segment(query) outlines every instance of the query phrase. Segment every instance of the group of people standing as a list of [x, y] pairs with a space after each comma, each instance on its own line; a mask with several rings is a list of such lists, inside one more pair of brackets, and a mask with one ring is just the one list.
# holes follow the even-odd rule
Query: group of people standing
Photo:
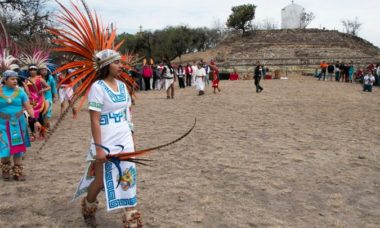
[[317, 76], [319, 81], [320, 80], [328, 80], [332, 81], [334, 77], [336, 82], [348, 82], [353, 83], [355, 79], [354, 78], [354, 74], [356, 70], [353, 64], [353, 62], [347, 63], [337, 61], [335, 64], [331, 62], [332, 63], [327, 63], [326, 61], [322, 61], [320, 64], [320, 71]]
[[[37, 140], [43, 140], [50, 128], [50, 120], [52, 116], [53, 103], [58, 99], [57, 84], [57, 78], [53, 76], [47, 62], [26, 62], [25, 59], [36, 60], [36, 58], [29, 58], [24, 55], [20, 60], [12, 57], [12, 62], [6, 64], [4, 69], [0, 73], [1, 77], [0, 92], [0, 153], [2, 173], [3, 179], [7, 181], [11, 179], [11, 172], [14, 176], [14, 180], [25, 181], [24, 169], [21, 163], [21, 158], [26, 151], [26, 148], [31, 146], [31, 143]], [[61, 115], [65, 101], [71, 102], [72, 94], [72, 89], [68, 87], [67, 89], [64, 84], [59, 90], [61, 105]], [[14, 168], [12, 173], [10, 158], [13, 157], [14, 163]], [[18, 63], [25, 64], [20, 68]], [[9, 55], [6, 59], [11, 59]], [[66, 91], [71, 89], [71, 93]], [[1, 60], [5, 62], [5, 58]]]
[[[25, 60], [32, 60], [37, 58], [29, 58], [25, 56], [19, 60], [9, 56], [2, 56], [1, 62], [6, 62], [6, 59], [12, 59], [12, 61], [7, 63], [0, 73], [2, 74], [0, 89], [0, 151], [2, 174], [3, 181], [10, 181], [12, 172], [15, 180], [21, 181], [25, 180], [24, 169], [21, 163], [21, 159], [26, 151], [26, 147], [30, 147], [32, 141], [39, 140], [43, 140], [50, 125], [50, 120], [52, 113], [52, 108], [53, 100], [56, 96], [56, 83], [49, 70], [46, 62], [28, 62]], [[14, 164], [13, 169], [11, 173], [11, 157], [13, 157]], [[20, 70], [19, 63], [24, 65]]]
[[368, 65], [366, 68], [362, 68], [356, 69], [352, 61], [350, 63], [346, 63], [338, 61], [334, 64], [335, 63], [327, 63], [326, 61], [322, 61], [320, 65], [320, 73], [316, 68], [316, 77], [320, 80], [328, 80], [332, 81], [334, 77], [336, 82], [343, 82], [352, 83], [357, 80], [363, 84], [363, 91], [372, 92], [372, 87], [376, 84], [380, 85], [380, 68], [378, 63], [376, 66], [373, 64]]
[[167, 99], [174, 99], [174, 85], [178, 80], [178, 85], [180, 89], [193, 86], [198, 90], [198, 95], [203, 96], [205, 93], [205, 87], [209, 82], [209, 78], [212, 77], [212, 86], [214, 90], [214, 94], [216, 91], [221, 92], [221, 89], [219, 87], [219, 70], [214, 61], [210, 61], [209, 64], [202, 61], [194, 62], [193, 65], [187, 64], [186, 66], [178, 65], [171, 65], [168, 61], [164, 61], [160, 64], [156, 65], [144, 65], [141, 71], [142, 77], [144, 81], [142, 86], [144, 91], [153, 90], [151, 89], [158, 90], [165, 89]]

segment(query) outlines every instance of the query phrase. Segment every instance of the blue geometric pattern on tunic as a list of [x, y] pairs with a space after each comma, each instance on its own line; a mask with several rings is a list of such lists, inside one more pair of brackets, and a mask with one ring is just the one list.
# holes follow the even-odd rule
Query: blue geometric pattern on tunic
[[117, 123], [121, 122], [121, 120], [123, 116], [123, 112], [119, 112], [121, 113], [109, 113], [108, 115], [110, 119], [114, 119], [114, 122]]
[[100, 125], [108, 125], [109, 123], [108, 115], [106, 113], [105, 115], [101, 115], [100, 120]]
[[116, 199], [116, 197], [114, 189], [114, 184], [112, 176], [112, 163], [110, 162], [106, 162], [105, 165], [105, 169], [106, 187], [108, 191], [108, 195], [109, 203], [108, 201], [109, 207], [110, 209], [115, 208], [119, 206], [132, 206], [136, 204], [137, 203], [137, 199], [136, 196], [132, 198], [128, 199]]
[[119, 84], [119, 88], [120, 94], [116, 94], [103, 82], [105, 81], [100, 80], [98, 83], [100, 84], [109, 96], [114, 103], [122, 102], [126, 101], [125, 86], [123, 83], [117, 83]]
[[100, 125], [108, 125], [112, 120], [115, 123], [119, 123], [127, 120], [126, 115], [126, 110], [125, 110], [118, 113], [112, 113], [104, 114], [100, 116]]

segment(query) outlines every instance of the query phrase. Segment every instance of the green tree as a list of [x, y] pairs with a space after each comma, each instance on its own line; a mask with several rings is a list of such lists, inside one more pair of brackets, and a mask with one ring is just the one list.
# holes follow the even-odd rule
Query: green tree
[[141, 57], [144, 56], [148, 58], [153, 58], [156, 62], [164, 60], [171, 61], [177, 57], [181, 58], [182, 55], [190, 52], [201, 51], [215, 47], [221, 37], [220, 32], [216, 29], [210, 29], [205, 27], [197, 28], [190, 28], [184, 25], [174, 26], [167, 27], [161, 30], [157, 30], [153, 32], [149, 31], [143, 31], [133, 35], [134, 34], [123, 33], [118, 35], [118, 41], [123, 40], [125, 41], [119, 50], [123, 53], [130, 52], [134, 53]]
[[119, 41], [124, 40], [124, 42], [121, 46], [119, 50], [120, 52], [124, 54], [125, 53], [136, 53], [137, 51], [136, 47], [137, 39], [136, 35], [131, 34], [127, 33], [122, 33], [117, 36], [117, 39], [115, 43], [121, 42]]
[[191, 30], [186, 26], [177, 26], [175, 27], [171, 26], [162, 30], [158, 30], [154, 32], [153, 37], [153, 55], [157, 58], [155, 59], [171, 61], [177, 57], [181, 57], [181, 56], [189, 51], [191, 43]]
[[206, 48], [207, 37], [204, 28], [196, 28], [191, 30], [191, 37], [190, 50], [191, 52], [200, 51], [204, 51]]
[[254, 19], [256, 6], [252, 4], [245, 4], [238, 6], [232, 7], [232, 13], [229, 17], [226, 24], [228, 28], [233, 28], [238, 30], [242, 30], [245, 35], [246, 31], [252, 27], [251, 21]]
[[47, 0], [4, 0], [0, 2], [0, 20], [2, 20], [9, 33], [11, 37], [18, 41], [29, 41], [35, 39], [35, 35], [36, 36], [43, 38], [51, 37], [49, 33], [45, 29], [52, 24], [50, 18], [51, 12], [49, 12], [47, 4]]
[[152, 51], [153, 47], [152, 45], [153, 39], [153, 35], [151, 31], [143, 31], [133, 35], [134, 34], [123, 33], [118, 35], [117, 40], [118, 42], [122, 40], [124, 40], [124, 42], [120, 48], [119, 51], [122, 53], [133, 53], [139, 55], [137, 56], [147, 57], [149, 60], [152, 56], [153, 58]]
[[206, 42], [205, 49], [213, 48], [216, 47], [217, 43], [221, 40], [222, 36], [222, 33], [217, 29], [213, 28], [211, 29], [207, 29], [205, 30], [206, 36], [207, 37]]
[[[180, 58], [183, 54], [187, 53], [189, 49], [190, 37], [191, 32], [189, 28], [185, 26], [179, 26], [174, 30], [175, 34], [172, 41], [173, 43], [173, 53]], [[174, 56], [173, 60], [175, 58]]]
[[154, 56], [152, 56], [152, 49], [153, 35], [151, 31], [144, 31], [136, 34], [136, 54], [137, 52], [140, 56], [144, 56], [148, 58], [146, 59], [149, 59]]

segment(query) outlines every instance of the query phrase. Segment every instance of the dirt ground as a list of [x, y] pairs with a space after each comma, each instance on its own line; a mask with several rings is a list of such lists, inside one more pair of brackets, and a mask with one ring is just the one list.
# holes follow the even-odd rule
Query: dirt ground
[[[138, 150], [171, 141], [188, 130], [196, 117], [197, 125], [188, 137], [176, 144], [152, 153], [148, 157], [154, 160], [149, 166], [138, 166], [138, 208], [142, 211], [145, 227], [380, 227], [380, 89], [375, 87], [373, 93], [362, 93], [360, 85], [316, 80], [310, 77], [293, 76], [288, 80], [263, 80], [264, 92], [257, 94], [252, 81], [221, 81], [222, 93], [214, 95], [208, 86], [205, 96], [197, 96], [194, 88], [179, 89], [177, 84], [175, 99], [167, 100], [164, 91], [139, 92], [132, 112], [136, 131], [135, 135]], [[84, 227], [79, 201], [70, 202], [85, 166], [85, 157], [91, 138], [88, 112], [83, 108], [76, 121], [67, 117], [42, 151], [37, 151], [41, 143], [35, 143], [24, 158], [27, 182], [5, 182], [0, 179], [0, 227]], [[100, 227], [121, 227], [121, 211], [106, 213], [104, 194], [100, 193], [100, 209], [97, 215]], [[54, 122], [59, 111], [56, 104]]]

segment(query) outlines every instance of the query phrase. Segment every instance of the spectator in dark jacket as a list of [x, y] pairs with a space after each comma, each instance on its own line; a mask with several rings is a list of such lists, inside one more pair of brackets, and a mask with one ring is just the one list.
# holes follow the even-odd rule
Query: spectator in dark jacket
[[340, 64], [338, 60], [335, 65], [335, 79], [338, 83], [340, 80], [340, 75], [341, 77], [340, 72]]
[[327, 75], [327, 79], [328, 81], [329, 77], [331, 82], [334, 74], [334, 72], [335, 68], [333, 64], [334, 63], [330, 63], [330, 65], [329, 63], [327, 69], [328, 77]]
[[346, 78], [345, 63], [343, 62], [342, 61], [339, 67], [340, 71], [340, 78], [342, 81], [343, 83], [346, 79]]
[[254, 81], [256, 88], [256, 92], [259, 93], [262, 91], [263, 91], [263, 87], [260, 86], [260, 81], [263, 76], [264, 65], [263, 67], [260, 63], [261, 62], [258, 62], [256, 68], [255, 66], [254, 75]]

